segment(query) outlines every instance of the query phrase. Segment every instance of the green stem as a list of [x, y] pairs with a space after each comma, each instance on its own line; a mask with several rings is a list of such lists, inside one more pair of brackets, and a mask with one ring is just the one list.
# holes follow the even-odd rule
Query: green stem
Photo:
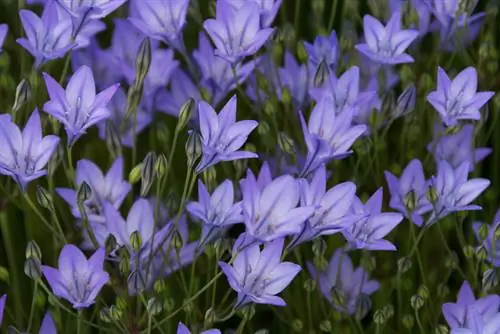
[[31, 305], [29, 318], [28, 323], [27, 331], [28, 333], [31, 331], [31, 327], [32, 327], [35, 308], [35, 304], [38, 291], [38, 281], [35, 281], [34, 283], [34, 287]]
[[55, 235], [59, 236], [60, 239], [66, 243], [67, 243], [67, 241], [64, 235], [65, 234], [57, 233], [51, 225], [45, 218], [41, 213], [36, 206], [31, 200], [28, 194], [27, 193], [23, 193], [23, 195], [26, 201], [30, 207], [35, 213], [46, 227]]
[[79, 309], [81, 310], [78, 310], [77, 323], [77, 334], [81, 334], [82, 330], [83, 318], [83, 310]]
[[65, 61], [62, 73], [60, 78], [58, 82], [60, 86], [61, 85], [62, 86], [64, 80], [68, 72], [70, 63], [71, 61], [71, 54], [69, 51], [66, 57], [65, 56]]
[[236, 334], [242, 334], [247, 321], [247, 317], [244, 317], [240, 324], [239, 325], [236, 331]]

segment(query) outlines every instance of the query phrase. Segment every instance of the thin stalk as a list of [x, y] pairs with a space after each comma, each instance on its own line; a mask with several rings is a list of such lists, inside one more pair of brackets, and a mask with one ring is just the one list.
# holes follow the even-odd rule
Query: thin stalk
[[38, 292], [38, 281], [35, 281], [34, 283], [34, 287], [31, 305], [29, 318], [28, 323], [27, 331], [28, 333], [30, 332], [32, 327], [35, 308], [36, 297]]

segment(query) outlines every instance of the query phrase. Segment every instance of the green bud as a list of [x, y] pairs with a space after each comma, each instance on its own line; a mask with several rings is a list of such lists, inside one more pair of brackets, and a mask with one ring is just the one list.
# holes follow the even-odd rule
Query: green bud
[[331, 320], [324, 320], [320, 323], [319, 327], [320, 331], [326, 333], [331, 333], [333, 329], [332, 325], [330, 321]]
[[483, 223], [480, 227], [478, 231], [478, 234], [480, 238], [482, 241], [486, 239], [488, 235], [489, 231], [489, 227], [488, 225]]
[[272, 118], [275, 117], [276, 111], [275, 105], [270, 101], [269, 100], [264, 103], [263, 110], [266, 115]]
[[128, 307], [126, 298], [120, 296], [116, 298], [116, 302], [115, 303], [117, 308], [121, 310], [127, 310]]
[[463, 247], [463, 253], [467, 259], [471, 259], [474, 255], [475, 252], [474, 247], [471, 246], [471, 245], [467, 245]]
[[431, 204], [433, 204], [437, 202], [439, 198], [439, 195], [437, 189], [433, 186], [429, 186], [429, 187], [426, 193], [426, 196], [428, 200]]
[[25, 275], [34, 280], [38, 280], [41, 276], [41, 261], [38, 259], [31, 257], [26, 259], [24, 267], [24, 271]]
[[144, 276], [142, 272], [138, 270], [133, 270], [129, 275], [127, 280], [129, 291], [134, 292], [141, 293], [146, 287], [146, 282]]
[[51, 210], [53, 208], [53, 204], [52, 197], [49, 193], [44, 187], [38, 186], [36, 192], [36, 198], [39, 205], [45, 209]]
[[33, 240], [32, 240], [28, 242], [25, 253], [26, 259], [31, 258], [41, 261], [42, 257], [42, 253], [40, 248], [37, 243]]
[[162, 178], [164, 175], [166, 171], [168, 166], [168, 162], [166, 157], [162, 152], [158, 157], [156, 161], [155, 168], [155, 172], [158, 177], [158, 178]]
[[299, 62], [304, 64], [308, 62], [308, 55], [304, 45], [304, 43], [303, 41], [299, 41], [297, 44], [296, 51], [297, 49], [297, 57]]
[[134, 252], [138, 253], [140, 250], [142, 246], [142, 238], [139, 232], [140, 231], [134, 231], [130, 236], [130, 243]]
[[446, 283], [442, 283], [438, 285], [437, 289], [437, 293], [440, 298], [444, 298], [448, 296], [449, 292], [450, 294], [449, 288]]
[[182, 248], [183, 244], [183, 239], [178, 229], [173, 230], [173, 234], [171, 240], [171, 244], [173, 248], [179, 250]]
[[168, 147], [169, 146], [170, 134], [171, 131], [165, 123], [160, 123], [158, 122], [155, 129], [156, 137], [157, 138], [159, 143], [164, 147]]
[[165, 280], [161, 279], [159, 279], [154, 282], [153, 287], [154, 291], [158, 294], [162, 294], [166, 289], [166, 284]]
[[213, 308], [209, 308], [205, 313], [204, 320], [204, 327], [211, 327], [211, 325], [215, 323], [218, 319], [217, 315], [214, 309]]
[[363, 319], [370, 310], [372, 308], [372, 304], [370, 296], [364, 293], [361, 293], [358, 298], [357, 301], [356, 307], [355, 318], [359, 320]]
[[121, 141], [118, 129], [117, 129], [113, 123], [108, 121], [105, 125], [105, 142], [109, 152], [115, 157], [123, 155], [122, 154], [122, 148]]
[[278, 143], [281, 150], [289, 154], [295, 155], [295, 146], [293, 140], [286, 134], [282, 132], [281, 131], [278, 135]]
[[376, 310], [373, 317], [373, 320], [375, 324], [380, 325], [384, 324], [386, 321], [387, 320], [386, 317], [385, 313], [381, 310]]
[[141, 163], [132, 168], [131, 172], [129, 174], [128, 180], [130, 184], [134, 184], [138, 182], [141, 178], [142, 163]]
[[210, 92], [205, 87], [201, 87], [200, 90], [200, 94], [203, 101], [210, 102], [212, 100], [212, 96]]
[[8, 271], [5, 267], [1, 266], [0, 267], [0, 280], [1, 282], [5, 282], [8, 286], [10, 279], [9, 273]]
[[120, 309], [113, 305], [109, 308], [108, 313], [110, 318], [114, 321], [118, 321], [122, 319], [123, 315], [123, 311]]
[[27, 79], [23, 79], [19, 84], [16, 89], [15, 100], [12, 109], [13, 112], [16, 112], [31, 99], [32, 93], [32, 88], [28, 80]]
[[260, 121], [258, 126], [257, 129], [259, 135], [262, 136], [267, 136], [270, 132], [270, 127], [268, 123], [264, 121]]
[[411, 297], [410, 302], [411, 307], [415, 310], [419, 310], [420, 309], [424, 306], [425, 302], [425, 300], [419, 295], [415, 295]]
[[112, 234], [110, 233], [107, 237], [105, 241], [105, 244], [106, 254], [109, 254], [115, 250], [116, 250], [117, 246], [117, 242], [116, 237]]
[[130, 256], [128, 252], [124, 247], [120, 252], [120, 254], [119, 259], [120, 257], [119, 266], [120, 272], [125, 276], [129, 274], [130, 270]]
[[405, 328], [410, 329], [414, 326], [414, 318], [411, 314], [407, 314], [403, 316], [402, 321], [403, 324]]
[[459, 262], [459, 261], [458, 257], [456, 253], [452, 252], [452, 255], [445, 258], [445, 267], [447, 268], [454, 269], [458, 268]]
[[183, 307], [183, 310], [187, 313], [192, 312], [194, 308], [193, 303], [192, 301], [188, 299], [184, 299], [182, 303]]
[[498, 273], [496, 269], [487, 269], [483, 274], [482, 279], [482, 283], [483, 289], [486, 293], [487, 292], [494, 288], [498, 285]]
[[283, 87], [281, 95], [281, 100], [284, 105], [290, 105], [292, 101], [292, 98], [289, 90], [287, 87]]
[[476, 258], [480, 261], [485, 261], [487, 259], [488, 255], [486, 248], [482, 245], [476, 249]]
[[316, 281], [312, 279], [308, 279], [304, 281], [304, 289], [309, 293], [313, 292], [316, 288]]
[[279, 30], [277, 38], [282, 41], [285, 46], [287, 49], [291, 49], [295, 46], [296, 40], [296, 33], [295, 29], [293, 25], [287, 22]]
[[329, 71], [328, 65], [324, 59], [323, 59], [318, 66], [314, 75], [314, 86], [318, 88], [323, 86], [328, 80], [330, 73], [330, 69]]
[[312, 8], [312, 12], [319, 17], [322, 17], [324, 13], [325, 9], [325, 1], [323, 0], [312, 0], [311, 3]]
[[291, 325], [293, 331], [298, 333], [302, 333], [303, 332], [303, 328], [304, 326], [302, 320], [298, 319], [293, 319]]
[[102, 322], [103, 321], [105, 323], [111, 323], [113, 321], [109, 313], [109, 308], [104, 308], [100, 310], [99, 316]]
[[156, 155], [154, 152], [149, 152], [144, 159], [142, 163], [141, 174], [141, 189], [140, 193], [142, 197], [146, 196], [154, 181], [155, 177], [155, 173]]
[[418, 290], [417, 294], [420, 296], [425, 300], [429, 298], [429, 294], [430, 294], [428, 287], [424, 285], [421, 285]]
[[202, 153], [202, 149], [201, 147], [202, 145], [200, 136], [198, 132], [194, 131], [192, 131], [189, 135], [188, 139], [186, 142], [185, 149], [187, 158], [187, 162], [189, 167], [193, 167], [194, 165], [200, 157]]
[[397, 263], [398, 271], [401, 274], [403, 274], [410, 270], [412, 266], [412, 263], [411, 258], [407, 257], [402, 257], [404, 258], [400, 258]]
[[176, 132], [179, 132], [186, 127], [191, 118], [192, 113], [195, 105], [195, 102], [193, 98], [189, 98], [182, 106], [180, 110], [179, 115], [178, 122], [176, 126]]
[[446, 326], [442, 325], [438, 325], [435, 329], [435, 334], [448, 334], [449, 332], [448, 328]]
[[165, 299], [164, 300], [163, 307], [166, 312], [168, 313], [174, 310], [175, 306], [175, 300], [172, 298], [167, 298]]
[[[412, 83], [414, 83], [416, 79], [416, 77], [413, 71], [411, 66], [405, 65], [404, 64], [401, 68], [400, 73], [401, 80], [404, 85]], [[413, 87], [415, 87], [414, 84]]]
[[147, 311], [150, 316], [154, 316], [162, 312], [163, 308], [162, 302], [156, 298], [153, 297], [147, 301]]
[[395, 312], [394, 307], [392, 304], [388, 304], [390, 305], [386, 305], [383, 309], [383, 311], [385, 315], [386, 319], [389, 319], [393, 317]]
[[136, 57], [135, 69], [136, 75], [136, 80], [135, 84], [142, 85], [149, 71], [150, 66], [152, 57], [152, 52], [150, 39], [146, 37], [141, 43]]
[[345, 299], [344, 292], [341, 290], [335, 287], [332, 290], [332, 299], [334, 304], [343, 307], [345, 304]]
[[85, 181], [83, 181], [78, 188], [77, 196], [77, 200], [78, 204], [82, 204], [89, 200], [92, 196], [92, 190], [89, 184]]
[[427, 92], [433, 89], [435, 84], [434, 85], [434, 81], [431, 75], [427, 73], [422, 73], [420, 77], [420, 80], [418, 85], [416, 86], [419, 87], [423, 92]]

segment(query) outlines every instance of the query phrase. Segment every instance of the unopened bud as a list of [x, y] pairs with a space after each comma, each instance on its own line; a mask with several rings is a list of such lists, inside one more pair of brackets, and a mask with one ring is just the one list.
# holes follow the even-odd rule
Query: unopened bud
[[39, 205], [44, 208], [50, 210], [53, 208], [53, 204], [52, 197], [47, 190], [43, 187], [39, 186], [37, 189], [36, 194], [36, 198]]
[[123, 155], [122, 154], [121, 142], [119, 133], [115, 126], [111, 121], [107, 121], [105, 127], [105, 140], [107, 147], [110, 152], [114, 157], [119, 156]]
[[163, 177], [167, 169], [168, 163], [166, 156], [163, 153], [159, 155], [156, 161], [155, 168], [156, 175], [160, 178]]
[[385, 323], [387, 319], [383, 311], [381, 310], [376, 310], [373, 316], [373, 320], [375, 324], [380, 325]]
[[78, 188], [77, 196], [77, 200], [78, 204], [82, 204], [89, 200], [92, 196], [92, 190], [89, 184], [85, 181], [83, 181]]
[[143, 163], [139, 164], [134, 167], [129, 174], [128, 180], [130, 184], [134, 184], [138, 182], [141, 178], [142, 164]]
[[429, 298], [429, 289], [424, 285], [423, 285], [419, 287], [417, 294], [423, 298], [425, 300]]
[[144, 276], [141, 271], [137, 270], [133, 270], [128, 277], [128, 287], [130, 292], [135, 293], [141, 293], [146, 287], [146, 282], [144, 278]]
[[8, 271], [5, 267], [1, 267], [0, 265], [0, 280], [1, 282], [5, 282], [8, 286], [10, 281], [10, 276]]
[[142, 246], [142, 238], [139, 232], [140, 231], [134, 231], [130, 236], [130, 243], [134, 252], [138, 253], [140, 250]]
[[155, 172], [156, 154], [153, 152], [149, 152], [144, 159], [142, 163], [141, 174], [141, 189], [140, 193], [142, 197], [146, 196], [154, 181], [155, 177]]
[[25, 253], [26, 259], [31, 258], [41, 261], [42, 257], [42, 253], [40, 248], [36, 242], [32, 240], [28, 242]]
[[478, 236], [479, 236], [481, 240], [485, 240], [487, 238], [489, 231], [489, 225], [482, 223], [478, 230]]
[[476, 249], [476, 257], [479, 261], [483, 261], [487, 259], [488, 255], [486, 248], [482, 245]]
[[109, 254], [116, 250], [117, 246], [117, 242], [116, 237], [112, 234], [110, 233], [107, 237], [105, 241], [105, 246], [106, 254]]
[[442, 325], [438, 325], [435, 329], [435, 334], [448, 334], [449, 332], [448, 328], [446, 326]]
[[23, 79], [19, 84], [16, 89], [15, 100], [12, 109], [13, 112], [16, 112], [31, 99], [32, 93], [32, 89], [31, 85], [27, 79]]
[[128, 307], [126, 298], [119, 296], [116, 300], [116, 307], [121, 310], [126, 310], [127, 308]]
[[152, 56], [151, 43], [150, 39], [146, 37], [141, 43], [137, 54], [135, 66], [136, 76], [136, 84], [142, 85], [146, 76], [148, 73], [150, 67]]
[[392, 115], [393, 118], [397, 118], [406, 115], [410, 113], [414, 110], [416, 102], [416, 87], [412, 84], [406, 88], [398, 98], [396, 103], [396, 107], [393, 112]]
[[471, 246], [471, 245], [467, 245], [463, 247], [463, 253], [467, 259], [471, 259], [474, 255], [475, 252], [474, 247]]
[[316, 288], [316, 281], [312, 279], [307, 279], [304, 283], [304, 287], [305, 291], [309, 293], [313, 292]]
[[300, 63], [306, 63], [308, 60], [308, 55], [304, 45], [304, 43], [303, 41], [299, 41], [297, 44], [297, 57]]
[[186, 143], [185, 148], [187, 158], [187, 162], [189, 167], [193, 167], [197, 160], [198, 160], [202, 153], [202, 145], [200, 136], [198, 132], [196, 131], [192, 131], [189, 135], [188, 139]]
[[437, 190], [434, 186], [430, 186], [427, 191], [426, 194], [426, 196], [429, 202], [432, 203], [432, 204], [437, 202], [439, 198], [439, 194]]
[[413, 309], [417, 310], [421, 309], [424, 305], [425, 301], [420, 295], [413, 295], [410, 300], [410, 304]]
[[165, 280], [161, 279], [159, 279], [154, 282], [153, 287], [154, 291], [158, 294], [162, 294], [166, 289], [166, 284]]
[[321, 322], [319, 326], [320, 331], [326, 333], [331, 333], [333, 329], [332, 325], [330, 321], [331, 320], [325, 320]]
[[399, 274], [403, 274], [410, 270], [412, 266], [412, 262], [410, 258], [408, 257], [404, 257], [400, 259], [399, 259], [397, 263], [398, 270]]
[[204, 319], [204, 323], [205, 327], [209, 327], [217, 321], [217, 315], [214, 309], [213, 308], [209, 308], [205, 313]]
[[163, 308], [162, 302], [158, 299], [153, 297], [147, 301], [147, 311], [150, 316], [154, 316], [162, 312]]
[[483, 290], [486, 292], [494, 288], [498, 285], [498, 273], [497, 269], [487, 269], [483, 274], [482, 278], [482, 282]]
[[175, 307], [175, 302], [173, 298], [167, 298], [164, 300], [163, 307], [166, 312], [171, 312]]
[[295, 153], [295, 146], [293, 140], [286, 134], [282, 132], [281, 131], [278, 135], [278, 143], [281, 150], [286, 153], [294, 155]]
[[405, 316], [404, 314], [402, 321], [405, 328], [410, 329], [414, 326], [414, 317], [410, 314], [406, 314]]
[[105, 323], [111, 323], [112, 321], [112, 319], [109, 313], [109, 308], [102, 308], [99, 314], [100, 319]]
[[108, 313], [109, 317], [114, 321], [119, 321], [123, 316], [123, 311], [115, 306], [113, 305], [109, 308]]
[[41, 276], [41, 261], [32, 257], [26, 259], [24, 269], [24, 273], [30, 278], [34, 280], [38, 280]]
[[303, 332], [303, 328], [304, 326], [302, 320], [298, 319], [294, 319], [291, 324], [292, 329], [294, 332], [301, 333]]
[[330, 73], [330, 69], [329, 71], [328, 65], [325, 60], [322, 60], [318, 66], [315, 73], [313, 83], [314, 81], [314, 86], [318, 88], [323, 86], [328, 80]]
[[388, 304], [390, 305], [386, 305], [383, 309], [383, 311], [387, 319], [389, 319], [393, 317], [395, 312], [394, 307], [392, 304]]
[[192, 113], [195, 106], [195, 102], [194, 99], [190, 98], [183, 104], [180, 110], [179, 115], [178, 121], [176, 127], [176, 131], [178, 132], [185, 128], [191, 118]]

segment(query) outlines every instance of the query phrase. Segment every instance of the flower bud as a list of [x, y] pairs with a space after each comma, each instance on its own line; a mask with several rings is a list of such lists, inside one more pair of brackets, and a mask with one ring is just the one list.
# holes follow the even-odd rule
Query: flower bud
[[156, 154], [153, 152], [149, 152], [144, 159], [142, 163], [141, 174], [141, 189], [140, 193], [142, 197], [146, 196], [154, 181], [155, 177], [155, 172]]
[[427, 286], [423, 285], [419, 287], [417, 294], [423, 298], [425, 300], [429, 298], [429, 290]]
[[27, 245], [25, 253], [26, 259], [31, 258], [35, 258], [33, 259], [41, 261], [42, 257], [42, 253], [40, 248], [37, 243], [33, 240], [30, 240]]
[[278, 135], [278, 142], [279, 146], [282, 151], [292, 155], [295, 155], [295, 146], [293, 140], [286, 134], [282, 132], [281, 131]]
[[291, 324], [292, 329], [294, 332], [301, 333], [303, 332], [303, 324], [302, 320], [298, 319], [294, 319]]
[[483, 241], [487, 238], [489, 231], [489, 225], [482, 223], [478, 230], [478, 234], [481, 240]]
[[364, 293], [361, 293], [357, 299], [356, 304], [355, 318], [359, 320], [363, 319], [370, 310], [372, 306], [372, 304], [370, 296]]
[[402, 321], [403, 324], [405, 328], [410, 329], [414, 326], [414, 318], [411, 314], [407, 314], [403, 316]]
[[85, 181], [84, 181], [79, 185], [77, 193], [77, 200], [78, 204], [82, 204], [89, 200], [92, 196], [92, 190], [89, 184]]
[[175, 306], [175, 300], [172, 298], [167, 298], [164, 300], [163, 307], [166, 312], [170, 312], [174, 310]]
[[487, 259], [488, 255], [486, 248], [482, 245], [476, 249], [476, 256], [477, 260], [481, 261], [485, 261]]
[[106, 254], [109, 254], [116, 250], [117, 246], [117, 241], [115, 236], [111, 233], [107, 236], [107, 237], [105, 241], [105, 246]]
[[122, 152], [121, 141], [119, 133], [115, 126], [112, 122], [108, 121], [105, 126], [105, 142], [107, 146], [108, 150], [114, 157], [121, 156]]
[[130, 236], [130, 243], [134, 252], [138, 253], [140, 250], [142, 246], [142, 238], [139, 232], [140, 231], [134, 231]]
[[115, 303], [117, 308], [121, 310], [126, 310], [128, 307], [127, 303], [127, 299], [123, 297], [120, 296], [116, 298], [116, 302]]
[[318, 66], [315, 73], [313, 81], [314, 85], [314, 86], [318, 88], [323, 86], [328, 80], [330, 73], [330, 69], [329, 71], [328, 65], [325, 60], [322, 60]]
[[324, 320], [320, 323], [319, 327], [320, 331], [326, 333], [331, 333], [333, 329], [332, 325], [330, 321], [331, 320]]
[[187, 163], [189, 167], [193, 167], [194, 165], [200, 157], [202, 153], [202, 144], [200, 136], [198, 132], [196, 131], [192, 131], [189, 135], [188, 139], [186, 143], [185, 148], [187, 159]]
[[373, 320], [375, 324], [380, 325], [384, 324], [386, 321], [387, 320], [385, 314], [382, 310], [376, 310], [373, 316]]
[[482, 282], [483, 290], [486, 292], [494, 288], [498, 285], [498, 271], [495, 269], [487, 269], [483, 274], [482, 278]]
[[4, 267], [0, 266], [0, 280], [1, 282], [5, 282], [8, 286], [9, 283], [10, 277], [8, 270]]
[[178, 132], [185, 128], [189, 121], [190, 121], [193, 110], [195, 106], [195, 102], [193, 98], [189, 98], [182, 106], [180, 110], [179, 115], [178, 121], [176, 127], [176, 132]]
[[[281, 93], [281, 100], [284, 105], [290, 105], [292, 101], [292, 97], [288, 88], [287, 87], [283, 87]], [[275, 108], [273, 108], [273, 111], [275, 111]]]
[[393, 317], [395, 312], [394, 307], [392, 304], [388, 304], [382, 309], [385, 315], [386, 319], [389, 319]]
[[147, 74], [148, 74], [151, 62], [152, 56], [151, 42], [149, 38], [146, 37], [141, 43], [136, 57], [135, 67], [136, 75], [136, 84], [142, 85]]
[[412, 263], [411, 258], [407, 257], [402, 257], [404, 258], [399, 259], [397, 263], [398, 270], [399, 274], [403, 274], [410, 270], [412, 266]]
[[23, 79], [19, 84], [16, 89], [15, 100], [12, 109], [13, 112], [16, 112], [30, 100], [32, 95], [32, 89], [31, 85], [27, 79]]
[[166, 284], [165, 280], [161, 279], [159, 279], [154, 282], [153, 287], [154, 291], [158, 294], [162, 294], [166, 289]]
[[410, 302], [411, 307], [415, 310], [417, 310], [421, 309], [424, 306], [425, 300], [418, 294], [411, 297]]
[[41, 261], [38, 259], [31, 257], [26, 259], [24, 267], [24, 273], [30, 278], [34, 280], [38, 280], [41, 276]]
[[217, 315], [214, 309], [213, 308], [209, 308], [205, 313], [204, 320], [204, 327], [209, 327], [217, 321]]
[[297, 44], [296, 51], [297, 49], [297, 58], [300, 63], [307, 63], [308, 59], [308, 55], [304, 45], [304, 43], [303, 41], [299, 41]]
[[467, 259], [471, 259], [474, 255], [475, 252], [474, 247], [473, 247], [470, 245], [465, 245], [463, 248], [463, 253]]
[[406, 115], [410, 113], [414, 110], [416, 103], [416, 87], [412, 84], [405, 89], [398, 98], [396, 102], [396, 108], [393, 109], [392, 117], [397, 118]]
[[131, 172], [129, 174], [128, 180], [130, 184], [134, 184], [138, 182], [141, 179], [142, 163], [139, 164], [132, 168]]
[[434, 186], [429, 186], [429, 187], [426, 193], [426, 196], [429, 202], [432, 204], [437, 202], [439, 198], [439, 194], [437, 190]]
[[113, 305], [109, 308], [108, 313], [110, 318], [114, 321], [118, 321], [122, 319], [123, 315], [123, 311], [120, 309]]
[[158, 299], [153, 297], [147, 301], [147, 311], [150, 316], [154, 316], [162, 312], [163, 308], [162, 302]]
[[306, 291], [306, 292], [310, 293], [314, 291], [315, 291], [316, 287], [316, 280], [310, 279], [306, 279], [308, 280], [304, 281], [304, 288]]
[[450, 292], [449, 289], [448, 285], [446, 283], [442, 283], [438, 285], [437, 289], [437, 293], [438, 297], [442, 298], [446, 298]]
[[53, 208], [53, 204], [52, 197], [46, 189], [40, 186], [38, 186], [36, 192], [36, 198], [39, 205], [44, 208], [50, 210]]
[[449, 332], [448, 328], [446, 326], [442, 325], [438, 325], [435, 329], [435, 334], [448, 334]]
[[112, 321], [112, 319], [109, 313], [109, 308], [102, 308], [99, 314], [100, 319], [105, 323], [111, 323]]
[[126, 276], [127, 275], [129, 274], [130, 270], [130, 256], [124, 247], [120, 252], [119, 259], [120, 257], [119, 264], [119, 269], [122, 274]]
[[146, 287], [146, 282], [144, 276], [141, 271], [137, 270], [135, 270], [130, 273], [127, 280], [128, 284], [128, 288], [130, 292], [137, 293], [141, 293]]

